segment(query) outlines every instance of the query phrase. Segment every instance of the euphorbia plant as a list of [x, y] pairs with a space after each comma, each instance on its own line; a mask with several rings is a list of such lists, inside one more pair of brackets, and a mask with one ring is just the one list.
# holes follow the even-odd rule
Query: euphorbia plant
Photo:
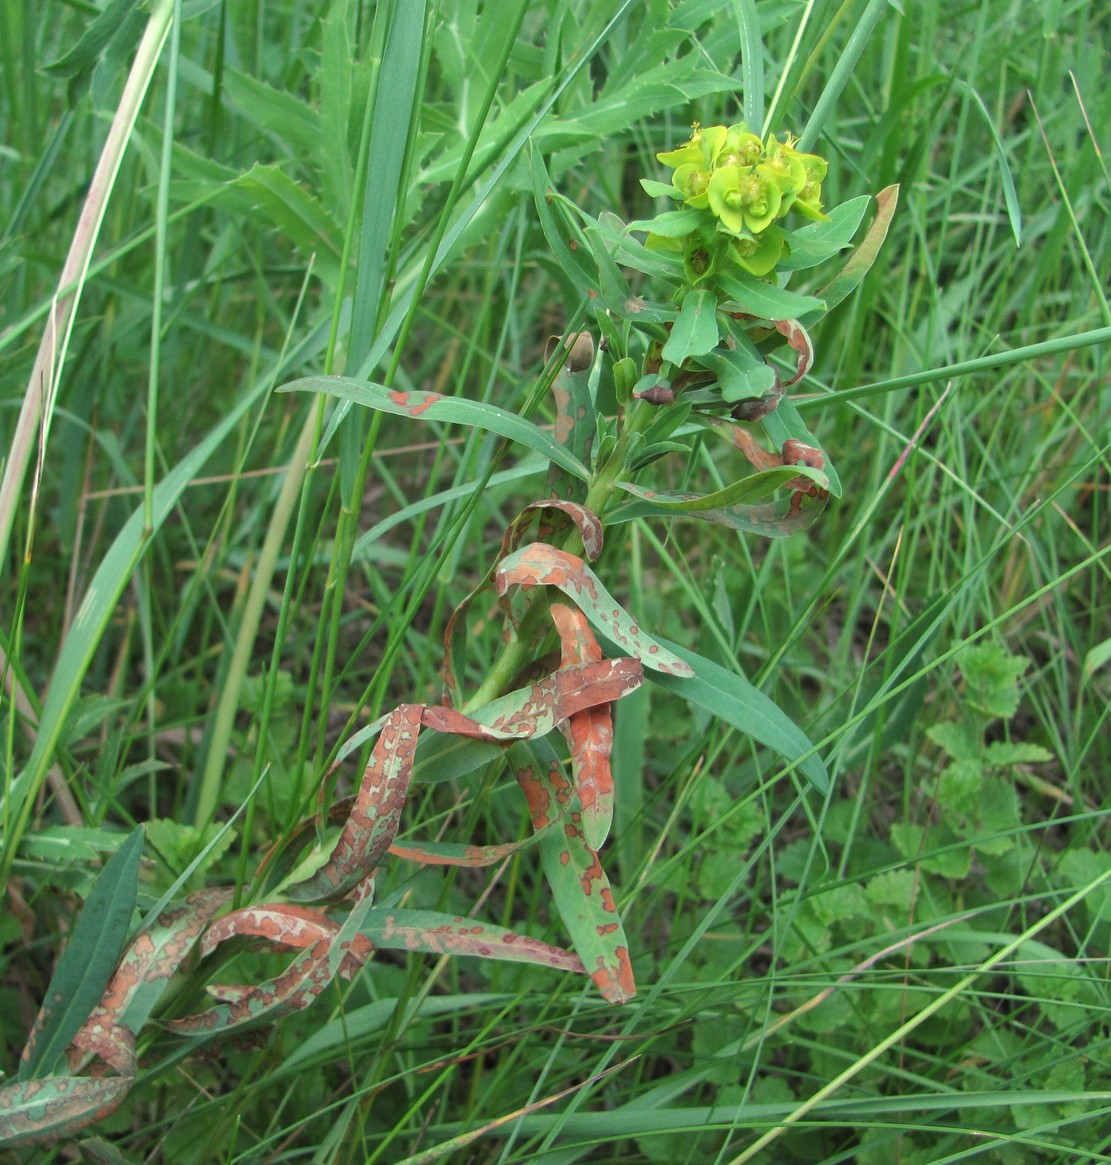
[[[95, 959], [62, 958], [16, 1082], [0, 1091], [0, 1140], [28, 1142], [81, 1128], [119, 1105], [136, 1074], [136, 1044], [171, 978], [195, 952], [203, 959], [233, 938], [296, 953], [285, 973], [258, 985], [211, 985], [215, 1006], [170, 1021], [171, 1031], [199, 1040], [305, 1007], [337, 976], [351, 977], [379, 946], [503, 958], [589, 974], [607, 1001], [624, 1002], [635, 993], [629, 947], [601, 856], [613, 821], [612, 705], [647, 679], [704, 708], [782, 754], [820, 789], [829, 779], [805, 734], [739, 675], [649, 632], [613, 598], [595, 572], [607, 529], [639, 517], [691, 517], [771, 536], [794, 532], [810, 522], [839, 485], [828, 459], [784, 394], [813, 359], [807, 326], [852, 290], [869, 266], [894, 210], [894, 190], [879, 194], [875, 222], [839, 274], [815, 295], [787, 289], [785, 279], [847, 248], [871, 202], [863, 196], [824, 213], [820, 202], [824, 160], [739, 125], [696, 128], [689, 142], [658, 157], [673, 172], [671, 182], [645, 181], [646, 191], [681, 205], [628, 225], [610, 213], [592, 218], [551, 192], [541, 157], [533, 158], [538, 216], [558, 264], [589, 305], [598, 348], [569, 336], [554, 359], [555, 434], [523, 417], [484, 403], [341, 377], [312, 377], [287, 386], [415, 420], [453, 423], [488, 430], [544, 456], [550, 464], [547, 495], [528, 506], [507, 530], [497, 559], [479, 588], [460, 604], [445, 630], [443, 703], [404, 703], [362, 730], [340, 750], [339, 762], [373, 742], [356, 796], [332, 805], [272, 847], [243, 906], [222, 889], [159, 905], [120, 958], [122, 943], [97, 945]], [[574, 950], [569, 952], [487, 923], [374, 901], [374, 877], [388, 856], [429, 864], [486, 866], [534, 845]], [[396, 840], [411, 781], [465, 776], [502, 759], [525, 797], [533, 834], [494, 845]], [[753, 470], [712, 493], [664, 491], [638, 480], [656, 461], [687, 452], [685, 440], [706, 431], [725, 439]], [[130, 841], [106, 868], [77, 925], [92, 933], [108, 918], [131, 918], [140, 845]], [[502, 646], [481, 683], [468, 693], [466, 615], [487, 590], [503, 616]], [[784, 345], [792, 358], [785, 364], [769, 359]], [[617, 410], [601, 407], [610, 385]]]

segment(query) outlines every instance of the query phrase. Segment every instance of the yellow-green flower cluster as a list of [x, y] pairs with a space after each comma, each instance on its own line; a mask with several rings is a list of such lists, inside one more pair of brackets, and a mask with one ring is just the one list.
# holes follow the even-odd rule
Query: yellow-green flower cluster
[[[759, 277], [770, 273], [788, 245], [783, 232], [775, 224], [793, 210], [812, 220], [826, 220], [821, 208], [821, 187], [828, 165], [820, 156], [798, 152], [789, 134], [783, 142], [770, 135], [763, 141], [743, 123], [731, 126], [694, 127], [691, 140], [677, 149], [657, 154], [658, 161], [674, 169], [672, 180], [673, 195], [691, 209], [708, 211], [706, 227], [712, 225], [713, 233], [725, 237], [729, 254], [739, 265]], [[690, 238], [685, 249], [703, 248], [692, 274], [702, 277], [719, 258], [720, 242], [701, 229], [698, 239]], [[649, 239], [649, 245], [675, 246], [676, 240]], [[704, 251], [709, 242], [711, 254]]]

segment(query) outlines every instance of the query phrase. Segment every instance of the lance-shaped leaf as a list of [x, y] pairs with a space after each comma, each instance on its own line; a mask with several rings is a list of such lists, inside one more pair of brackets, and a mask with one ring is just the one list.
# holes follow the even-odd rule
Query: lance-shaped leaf
[[[823, 511], [828, 500], [828, 493], [820, 490], [815, 497], [796, 490], [787, 497], [761, 504], [728, 506], [711, 509], [684, 509], [647, 500], [637, 500], [621, 506], [611, 513], [609, 521], [616, 523], [647, 517], [673, 518], [683, 516], [710, 522], [734, 530], [752, 533], [765, 537], [784, 537], [800, 533], [809, 527]], [[665, 498], [671, 503], [682, 503], [686, 498], [697, 504], [701, 495], [673, 490]]]
[[544, 585], [556, 587], [573, 600], [596, 628], [602, 631], [608, 638], [652, 669], [677, 676], [690, 674], [687, 665], [641, 629], [617, 603], [582, 559], [541, 542], [535, 542], [523, 547], [500, 563], [495, 572], [495, 589], [502, 595], [513, 585], [525, 587]]
[[431, 911], [399, 909], [395, 910], [378, 909], [370, 916], [361, 931], [377, 948], [428, 952], [438, 954], [471, 956], [546, 966], [562, 970], [583, 973], [584, 967], [578, 955], [499, 926], [477, 922], [473, 919]]
[[325, 394], [378, 411], [421, 420], [443, 421], [495, 433], [533, 450], [585, 482], [590, 477], [585, 466], [545, 431], [524, 418], [490, 404], [418, 390], [398, 391], [378, 383], [337, 376], [316, 376], [300, 379], [283, 386], [281, 391], [311, 391]]
[[643, 671], [637, 659], [622, 657], [560, 669], [524, 689], [518, 689], [485, 705], [468, 716], [451, 707], [425, 706], [420, 720], [423, 725], [437, 731], [472, 737], [483, 740], [506, 741], [546, 735], [577, 712], [601, 704], [610, 703], [635, 690], [643, 680]]
[[406, 704], [398, 707], [386, 717], [366, 768], [358, 793], [339, 837], [326, 864], [311, 877], [286, 889], [288, 896], [303, 902], [340, 899], [375, 870], [395, 837], [408, 789], [424, 705]]
[[391, 855], [428, 865], [447, 865], [474, 868], [483, 868], [496, 864], [517, 853], [535, 846], [545, 832], [558, 828], [562, 817], [555, 817], [542, 829], [519, 841], [498, 844], [482, 845], [458, 843], [415, 841], [395, 842], [390, 848]]
[[[307, 1007], [341, 971], [349, 971], [371, 953], [373, 945], [360, 931], [371, 908], [372, 900], [368, 894], [355, 904], [338, 930], [313, 941], [280, 976], [251, 987], [228, 986], [215, 988], [213, 993], [228, 999], [206, 1011], [172, 1020], [169, 1025], [175, 1031], [189, 1035], [221, 1034], [262, 1019], [273, 1019]], [[299, 927], [300, 922], [293, 922], [291, 932]], [[284, 939], [277, 945], [289, 945]]]
[[73, 1040], [68, 1052], [71, 1070], [78, 1071], [95, 1055], [125, 1075], [135, 1075], [134, 1052], [135, 1040], [162, 996], [171, 978], [177, 973], [211, 920], [232, 898], [232, 890], [216, 889], [200, 891], [162, 912], [150, 927], [136, 938], [121, 961], [101, 1001]]
[[[561, 830], [546, 832], [540, 843], [541, 861], [557, 908], [582, 963], [605, 999], [612, 1003], [626, 1002], [637, 993], [627, 943], [610, 884], [595, 851], [588, 846], [572, 805], [572, 812]], [[534, 740], [516, 745], [509, 751], [517, 779], [527, 801], [534, 828], [539, 830], [566, 810], [572, 791], [556, 754], [544, 740]]]
[[487, 845], [459, 843], [415, 841], [395, 842], [390, 848], [390, 855], [427, 865], [445, 865], [470, 868], [484, 868], [498, 863], [518, 852], [531, 847], [536, 843], [536, 835], [517, 842]]
[[872, 200], [869, 195], [862, 195], [844, 202], [829, 210], [826, 221], [811, 222], [790, 232], [790, 249], [776, 263], [776, 271], [793, 271], [812, 267], [832, 257], [842, 250], [851, 245], [851, 241]]
[[69, 1136], [110, 1115], [118, 1108], [133, 1083], [131, 1077], [100, 1077], [53, 1076], [46, 1079], [20, 1082], [0, 1088], [0, 1145], [29, 1145]]
[[[899, 186], [895, 184], [885, 188], [876, 195], [876, 218], [868, 229], [863, 240], [850, 256], [840, 271], [820, 292], [827, 311], [831, 310], [856, 289], [872, 266], [884, 241], [898, 202]], [[804, 322], [813, 322], [817, 315], [806, 318]]]
[[[597, 852], [604, 843], [611, 827], [614, 803], [614, 787], [610, 760], [613, 744], [613, 726], [610, 706], [606, 703], [574, 714], [560, 726], [568, 742], [574, 785], [581, 808], [581, 827], [588, 846]], [[549, 609], [561, 641], [563, 667], [602, 659], [602, 651], [581, 610], [555, 602]]]
[[556, 261], [556, 269], [561, 277], [569, 280], [579, 293], [593, 300], [599, 298], [598, 281], [585, 236], [563, 211], [561, 199], [550, 188], [550, 180], [539, 149], [532, 149], [532, 171], [533, 193], [539, 220], [549, 248]]
[[695, 674], [694, 680], [679, 682], [667, 676], [651, 677], [660, 686], [706, 710], [772, 749], [790, 761], [799, 761], [799, 769], [819, 792], [829, 792], [830, 778], [826, 766], [805, 733], [768, 697], [739, 674], [675, 644], [670, 644], [673, 650], [687, 660]]
[[710, 494], [700, 495], [688, 491], [662, 492], [624, 482], [616, 483], [619, 488], [632, 495], [653, 502], [662, 509], [671, 509], [698, 516], [707, 516], [706, 512], [765, 499], [771, 496], [779, 489], [803, 478], [812, 483], [816, 489], [824, 489], [828, 481], [823, 472], [803, 466], [790, 466], [783, 465], [758, 472]]

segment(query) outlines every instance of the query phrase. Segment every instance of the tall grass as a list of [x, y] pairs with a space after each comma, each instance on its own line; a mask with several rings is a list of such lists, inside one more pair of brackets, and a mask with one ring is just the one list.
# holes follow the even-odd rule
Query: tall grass
[[[767, 114], [830, 158], [827, 204], [900, 182], [900, 210], [863, 286], [814, 330], [817, 360], [795, 401], [835, 462], [846, 492], [805, 535], [766, 542], [701, 523], [630, 523], [606, 581], [651, 630], [717, 659], [733, 658], [814, 739], [835, 780], [824, 800], [745, 736], [653, 688], [621, 701], [616, 721], [614, 875], [641, 991], [634, 1003], [611, 1009], [580, 978], [499, 963], [385, 955], [253, 1044], [188, 1048], [148, 1033], [137, 1088], [97, 1130], [127, 1162], [432, 1161], [890, 1162], [1111, 1160], [1108, 799], [1109, 390], [1108, 19], [1096, 5], [804, 3], [337, 3], [152, 7], [97, 37], [90, 10], [1, 7], [0, 426], [7, 456], [2, 605], [4, 961], [0, 1021], [9, 1073], [100, 860], [139, 822], [149, 823], [141, 905], [148, 908], [242, 809], [187, 884], [248, 884], [261, 852], [311, 814], [322, 777], [343, 740], [399, 701], [437, 702], [445, 620], [486, 571], [511, 518], [543, 490], [540, 463], [472, 429], [424, 426], [273, 389], [303, 374], [339, 372], [552, 416], [543, 388], [546, 340], [582, 318], [583, 304], [551, 255], [533, 206], [529, 151], [540, 151], [557, 191], [595, 213], [650, 214], [636, 178], [662, 176], [654, 155], [704, 125]], [[565, 941], [528, 850], [491, 872], [391, 866], [379, 892]], [[402, 828], [496, 842], [525, 835], [527, 822], [503, 785], [464, 780], [417, 787]], [[145, 27], [161, 54], [132, 129], [124, 84]], [[107, 180], [98, 230], [80, 213], [101, 195], [89, 182], [119, 131], [125, 148]], [[273, 973], [270, 957], [245, 953], [235, 965], [244, 982]], [[684, 472], [707, 481], [725, 470], [702, 447]], [[977, 688], [975, 647], [995, 647], [995, 679]], [[64, 1160], [64, 1149], [5, 1150], [11, 1160]], [[494, 647], [476, 637], [475, 687]]]

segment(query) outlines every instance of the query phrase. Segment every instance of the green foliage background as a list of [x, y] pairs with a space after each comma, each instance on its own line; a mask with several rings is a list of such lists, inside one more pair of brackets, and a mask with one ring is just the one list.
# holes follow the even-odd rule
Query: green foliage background
[[[816, 362], [795, 403], [835, 461], [845, 493], [805, 535], [770, 542], [695, 523], [632, 523], [605, 580], [652, 631], [742, 669], [816, 740], [835, 781], [826, 799], [743, 735], [653, 688], [622, 701], [616, 723], [617, 820], [608, 852], [642, 992], [626, 1009], [610, 1009], [578, 978], [469, 960], [385, 957], [254, 1046], [219, 1047], [197, 1060], [159, 1041], [131, 1098], [97, 1132], [124, 1161], [649, 1161], [886, 1162], [1111, 1160], [1108, 793], [1109, 391], [1108, 18], [1092, 3], [663, 2], [303, 3], [184, 3], [125, 153], [81, 294], [41, 463], [30, 461], [0, 582], [4, 794], [27, 790], [26, 818], [5, 817], [0, 1029], [9, 1074], [98, 860], [146, 821], [148, 907], [245, 803], [189, 884], [244, 881], [263, 849], [309, 812], [318, 779], [345, 735], [401, 700], [438, 700], [443, 623], [488, 567], [506, 524], [543, 486], [535, 456], [501, 459], [492, 436], [353, 410], [338, 425], [317, 397], [271, 392], [294, 377], [335, 371], [551, 415], [541, 382], [545, 346], [581, 309], [573, 283], [552, 259], [533, 204], [530, 150], [542, 152], [554, 187], [593, 214], [651, 215], [639, 177], [665, 177], [654, 153], [685, 141], [692, 121], [729, 124], [762, 105], [777, 128], [820, 131], [827, 205], [900, 182], [900, 210], [863, 287], [815, 328]], [[0, 429], [7, 449], [78, 216], [149, 12], [129, 4], [0, 7]], [[388, 892], [564, 941], [527, 852], [496, 872], [394, 869]], [[411, 828], [492, 842], [521, 836], [526, 820], [506, 788], [465, 778], [421, 787], [405, 814]], [[727, 479], [716, 449], [702, 445], [668, 484], [716, 489]], [[496, 644], [476, 636], [472, 682], [478, 684]], [[247, 982], [273, 962], [244, 954], [238, 966]], [[464, 1150], [451, 1139], [492, 1126]]]

